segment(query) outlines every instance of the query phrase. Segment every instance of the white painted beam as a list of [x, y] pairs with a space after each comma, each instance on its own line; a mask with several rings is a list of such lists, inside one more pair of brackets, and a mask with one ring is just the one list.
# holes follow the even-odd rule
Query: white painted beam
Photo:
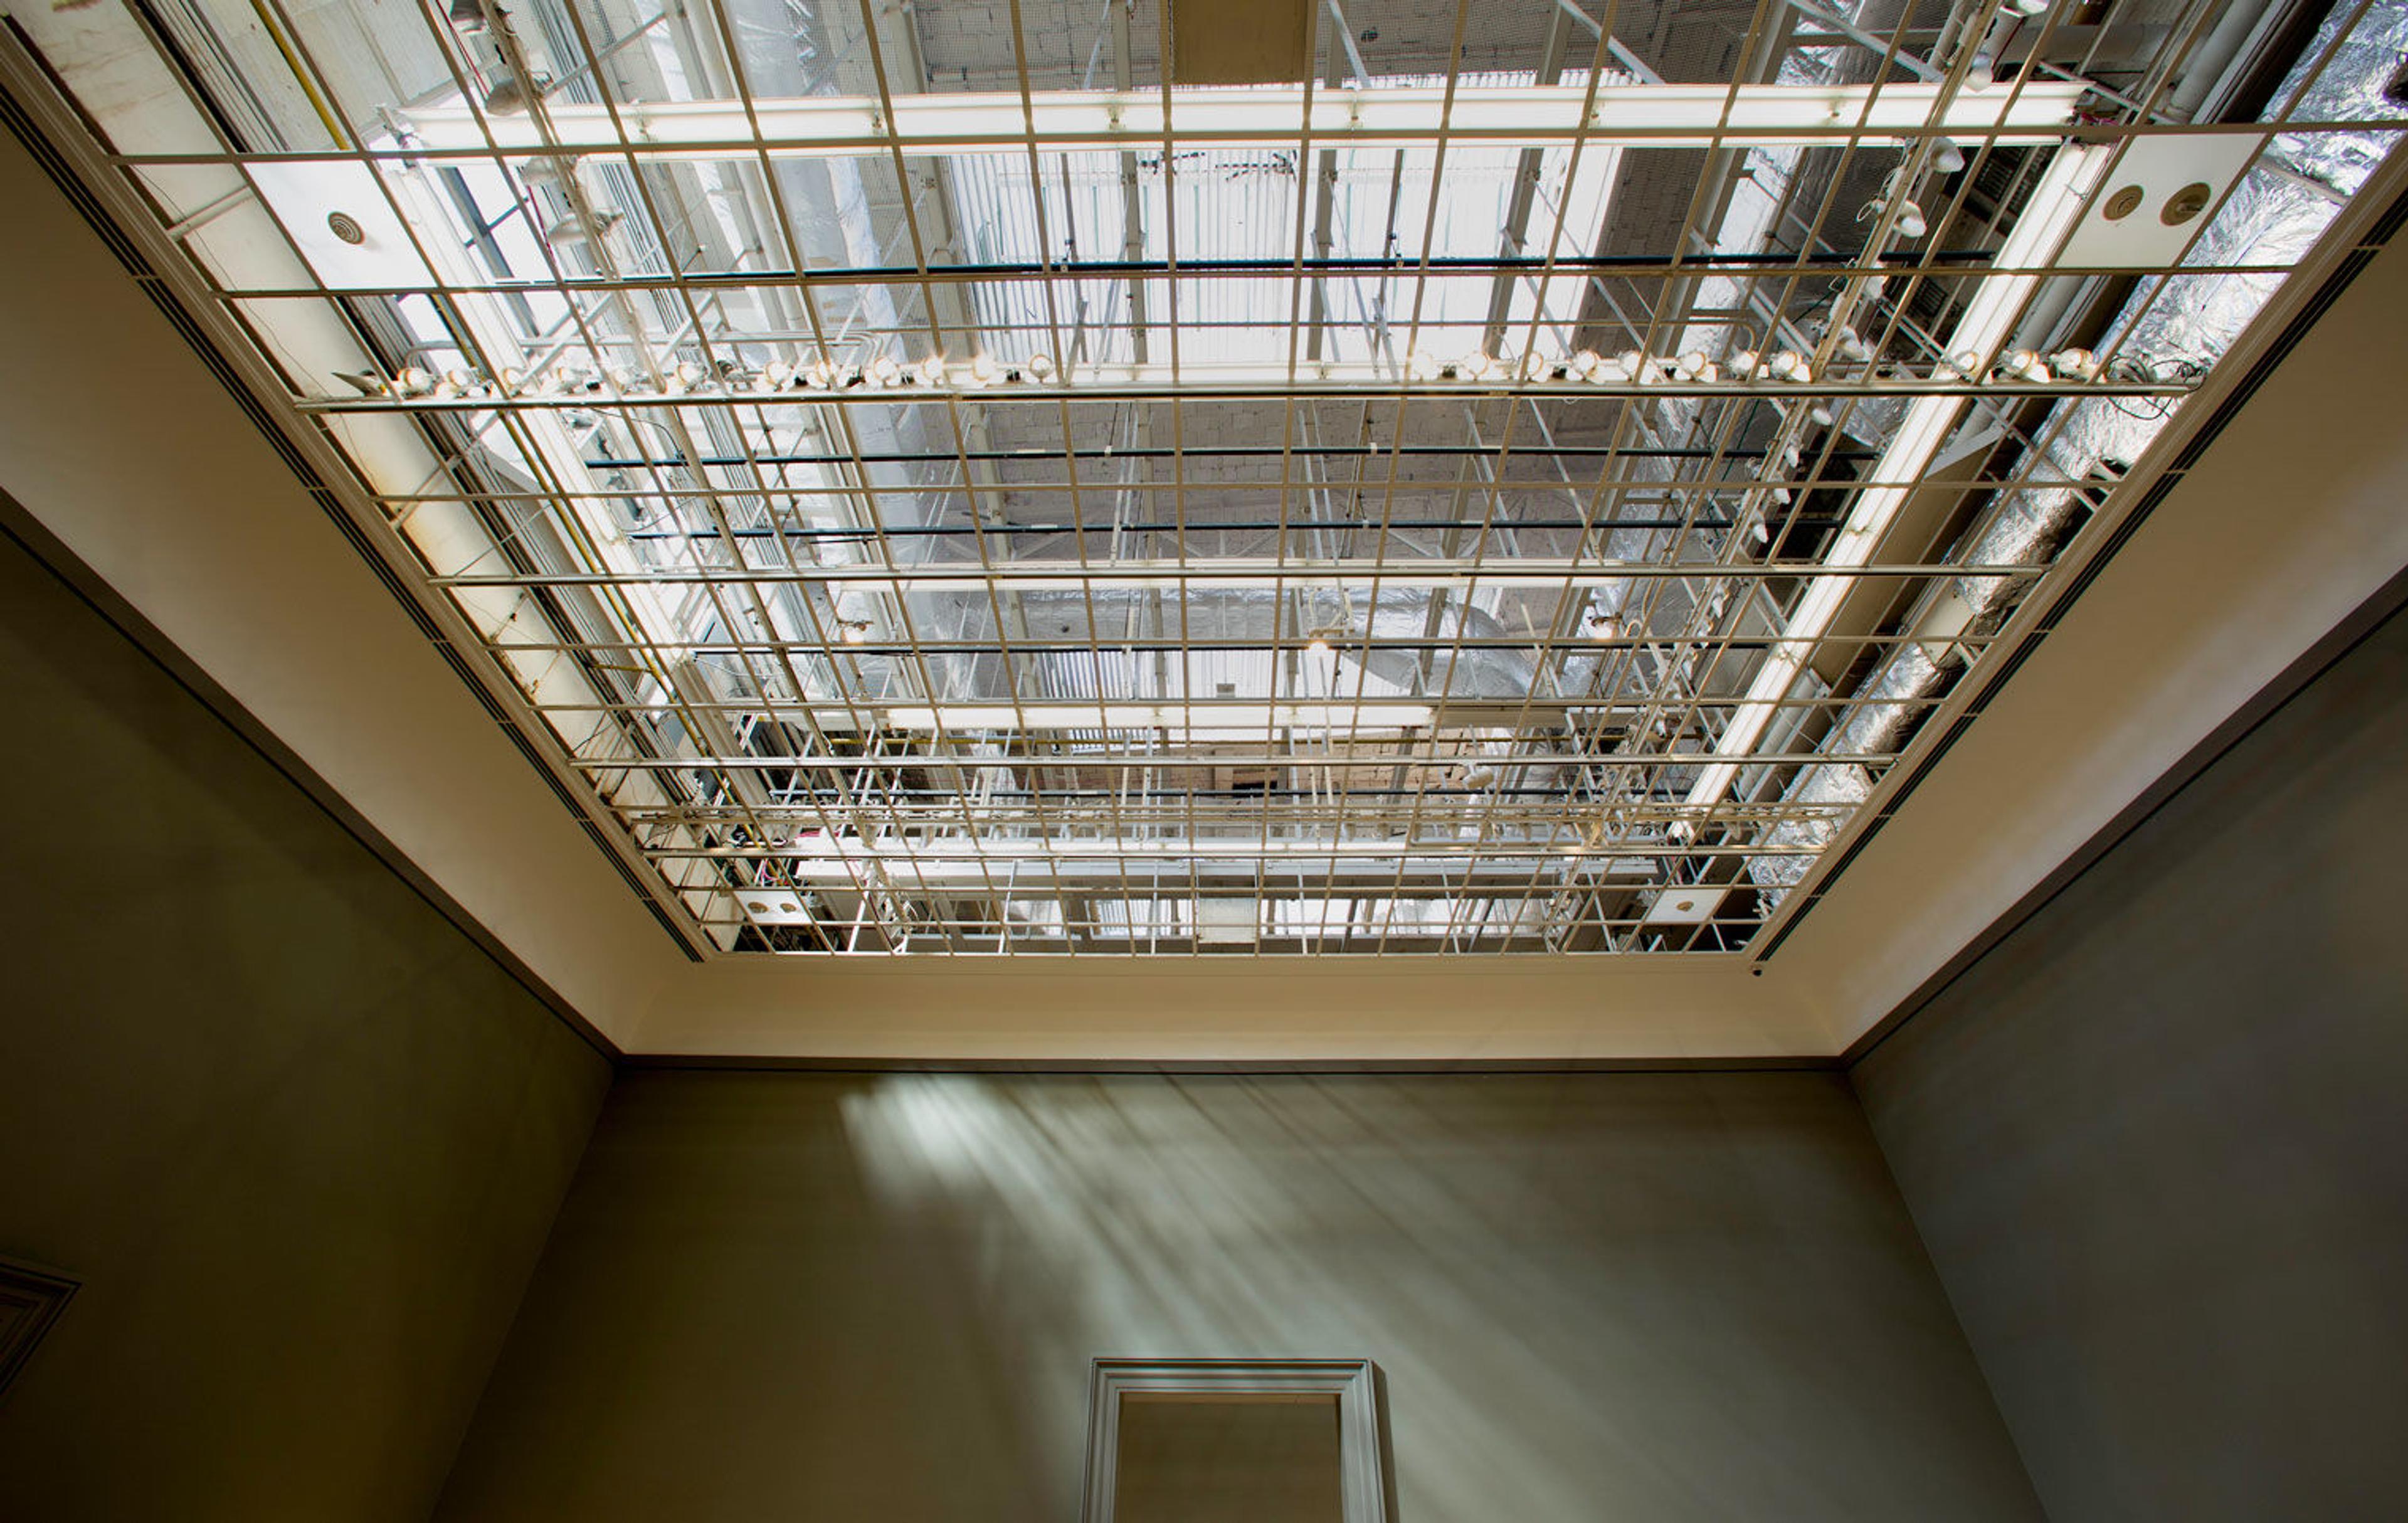
[[1592, 99], [1586, 85], [1457, 88], [1400, 87], [1368, 90], [1290, 88], [1174, 93], [1082, 91], [1035, 93], [1026, 103], [1010, 93], [927, 93], [895, 96], [891, 119], [875, 98], [827, 96], [757, 101], [750, 112], [737, 100], [623, 105], [617, 120], [601, 105], [550, 103], [541, 115], [479, 116], [464, 104], [410, 112], [408, 142], [380, 144], [383, 152], [620, 151], [623, 130], [641, 155], [698, 158], [747, 157], [760, 145], [773, 156], [846, 156], [899, 149], [911, 155], [1026, 151], [1032, 137], [1039, 148], [1149, 151], [1168, 141], [1182, 148], [1287, 146], [1310, 132], [1315, 146], [1426, 147], [1445, 138], [1544, 148], [1577, 140], [1638, 147], [1799, 146], [1848, 137], [1936, 134], [2024, 145], [2057, 141], [2084, 93], [2080, 84], [2039, 80], [2017, 87], [1969, 84], [1951, 96], [1925, 82], [1875, 86], [1640, 84], [1599, 86]]

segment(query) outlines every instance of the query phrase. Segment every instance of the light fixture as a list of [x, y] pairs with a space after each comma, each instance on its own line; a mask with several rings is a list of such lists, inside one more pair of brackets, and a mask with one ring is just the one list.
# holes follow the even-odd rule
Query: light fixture
[[2051, 377], [2047, 362], [2036, 352], [2028, 348], [2008, 351], [2000, 363], [1994, 379], [2044, 384]]
[[1762, 367], [1758, 354], [1754, 350], [1743, 350], [1734, 354], [1729, 361], [1729, 371], [1734, 379], [1743, 381], [1755, 380]]
[[2076, 347], [2060, 350], [2048, 357], [2049, 367], [2057, 377], [2068, 380], [2089, 381], [2097, 379], [2100, 371], [2100, 363], [2097, 355], [2089, 350]]
[[830, 361], [824, 357], [813, 361], [802, 374], [803, 384], [811, 389], [820, 390], [831, 389], [835, 384], [837, 377], [836, 368]]
[[337, 378], [346, 382], [363, 395], [368, 396], [383, 396], [391, 395], [394, 390], [393, 384], [381, 376], [371, 372], [336, 372]]
[[480, 0], [452, 0], [448, 12], [448, 20], [456, 29], [464, 33], [478, 33], [487, 30], [489, 19]]
[[1596, 351], [1584, 349], [1573, 355], [1569, 363], [1569, 368], [1571, 376], [1585, 381], [1595, 377], [1603, 362], [1600, 355]]
[[882, 387], [890, 387], [896, 384], [901, 376], [901, 367], [892, 356], [882, 353], [875, 357], [865, 369], [864, 373], [869, 383]]
[[515, 74], [504, 73], [497, 77], [483, 97], [482, 106], [485, 112], [500, 115], [518, 115], [526, 111], [530, 97], [529, 92]]
[[1027, 374], [1039, 384], [1044, 384], [1053, 381], [1055, 375], [1055, 366], [1052, 356], [1043, 352], [1039, 352], [1031, 358], [1026, 366]]
[[1804, 357], [1795, 351], [1784, 349], [1774, 353], [1765, 366], [1768, 372], [1774, 380], [1802, 384], [1812, 382], [1812, 368]]
[[613, 210], [595, 214], [591, 219], [572, 215], [542, 228], [541, 235], [546, 242], [556, 250], [589, 245], [597, 238], [607, 236], [623, 219], [624, 213]]
[[1428, 355], [1418, 351], [1408, 352], [1406, 363], [1406, 371], [1409, 378], [1416, 381], [1427, 381], [1437, 378], [1440, 368], [1436, 361]]
[[1484, 351], [1475, 350], [1457, 363], [1455, 368], [1464, 379], [1474, 381], [1485, 380], [1497, 371], [1496, 362]]
[[948, 368], [941, 355], [932, 354], [920, 361], [913, 370], [921, 384], [933, 388], [945, 386], [948, 379]]
[[757, 381], [763, 391], [775, 392], [785, 389], [795, 379], [795, 367], [790, 364], [781, 360], [771, 360], [762, 368]]
[[839, 620], [838, 625], [841, 640], [849, 644], [866, 643], [872, 626], [866, 621]]
[[968, 384], [974, 388], [982, 389], [995, 383], [1001, 376], [1001, 367], [990, 353], [981, 352], [974, 357], [968, 368]]
[[1943, 137], [1938, 140], [1933, 149], [1931, 165], [1936, 172], [1942, 175], [1951, 175], [1960, 172], [1965, 166], [1967, 161], [1961, 149], [1954, 140]]
[[1928, 224], [1924, 213], [1915, 202], [1910, 200], [1901, 203], [1895, 225], [1899, 236], [1911, 239], [1920, 239], [1928, 232]]

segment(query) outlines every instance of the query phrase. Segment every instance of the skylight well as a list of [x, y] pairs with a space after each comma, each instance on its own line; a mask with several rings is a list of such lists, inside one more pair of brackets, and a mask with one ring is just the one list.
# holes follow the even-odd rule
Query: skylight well
[[988, 5], [622, 0], [136, 0], [19, 17], [35, 49], [150, 208], [178, 295], [207, 311], [246, 384], [340, 453], [342, 510], [543, 760], [671, 930], [701, 955], [1429, 953], [1747, 954], [1809, 909], [1870, 812], [2114, 516], [2121, 483], [2397, 142], [2408, 0], [1683, 4], [1333, 4], [1295, 12], [1313, 39], [1310, 78], [1187, 83], [1165, 48], [1175, 2]]

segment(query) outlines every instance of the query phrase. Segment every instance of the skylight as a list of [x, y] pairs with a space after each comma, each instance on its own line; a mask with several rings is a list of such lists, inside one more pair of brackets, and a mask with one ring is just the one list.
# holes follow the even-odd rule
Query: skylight
[[2148, 0], [2099, 18], [2068, 4], [1627, 6], [1551, 3], [1323, 6], [1312, 79], [1188, 87], [1162, 59], [1168, 5], [808, 4], [808, 0], [188, 1], [35, 12], [19, 20], [187, 258], [168, 278], [238, 322], [261, 391], [340, 448], [372, 545], [678, 935], [699, 954], [1745, 953], [1803, 910], [1950, 706], [1979, 687], [2019, 611], [2054, 592], [2130, 469], [2395, 143], [2408, 0], [2342, 6], [2310, 27], [2287, 5]]

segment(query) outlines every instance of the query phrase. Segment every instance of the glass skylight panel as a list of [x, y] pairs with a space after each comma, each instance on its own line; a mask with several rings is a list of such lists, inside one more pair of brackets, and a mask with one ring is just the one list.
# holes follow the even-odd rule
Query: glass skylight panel
[[2393, 149], [2408, 0], [2340, 7], [2293, 58], [2206, 50], [2217, 4], [2144, 5], [2163, 46], [2114, 56], [2064, 44], [2049, 7], [1914, 7], [1877, 49], [1782, 12], [1617, 9], [1612, 38], [1567, 6], [1329, 8], [1312, 80], [1189, 88], [1163, 62], [1161, 7], [863, 7], [787, 0], [467, 0], [416, 8], [196, 0], [172, 8], [40, 10], [23, 24], [174, 241], [178, 288], [227, 319], [268, 399], [340, 449], [375, 547], [437, 622], [455, 621], [670, 928], [703, 955], [1432, 953], [1744, 954], [1801, 914], [1934, 719], [1979, 690], [2022, 609], [2048, 597], [2118, 507], [2118, 483]]

